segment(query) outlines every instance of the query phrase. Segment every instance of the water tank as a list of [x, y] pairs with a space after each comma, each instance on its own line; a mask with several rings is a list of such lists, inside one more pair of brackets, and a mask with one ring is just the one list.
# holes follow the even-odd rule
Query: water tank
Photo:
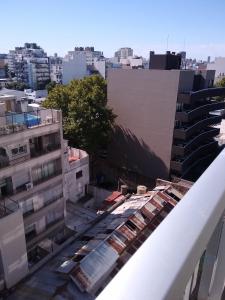
[[140, 186], [137, 186], [137, 194], [140, 195], [145, 194], [147, 191], [147, 187], [142, 185], [138, 185]]

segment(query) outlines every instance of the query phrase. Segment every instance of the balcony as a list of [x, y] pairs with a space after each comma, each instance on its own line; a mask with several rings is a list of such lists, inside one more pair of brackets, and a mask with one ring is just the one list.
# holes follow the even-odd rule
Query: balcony
[[179, 93], [178, 96], [177, 102], [180, 103], [189, 104], [193, 103], [197, 100], [203, 99], [208, 97], [212, 97], [225, 96], [225, 88], [207, 88], [209, 89], [205, 89], [194, 92], [188, 93]]
[[35, 128], [42, 126], [58, 123], [60, 122], [60, 112], [56, 110], [50, 109], [43, 109], [32, 112], [26, 113], [20, 113], [12, 112], [0, 117], [0, 137], [2, 136], [20, 132], [28, 129]]
[[13, 200], [12, 199], [8, 197], [3, 197], [5, 198], [0, 199], [0, 218], [4, 217], [18, 210], [19, 208], [18, 202]]
[[206, 127], [211, 125], [220, 123], [221, 119], [221, 116], [209, 116], [209, 117], [202, 119], [192, 124], [188, 124], [187, 126], [183, 126], [174, 129], [174, 138], [177, 139], [185, 140], [189, 139], [195, 134], [199, 131]]
[[210, 127], [212, 128], [207, 128], [204, 130], [198, 135], [193, 138], [187, 142], [177, 142], [173, 145], [172, 149], [172, 153], [175, 155], [184, 156], [189, 152], [201, 144], [204, 140], [214, 137], [219, 134], [220, 130], [218, 128], [214, 128]]
[[185, 173], [183, 172], [185, 171], [197, 163], [199, 158], [201, 158], [201, 159], [205, 156], [212, 153], [213, 152], [218, 148], [218, 144], [217, 141], [211, 141], [213, 142], [209, 142], [201, 146], [194, 151], [192, 152], [186, 157], [174, 160], [171, 161], [171, 169], [181, 174]]
[[182, 299], [211, 300], [217, 300], [222, 299], [225, 277], [225, 225], [224, 221], [225, 201], [225, 170], [224, 166], [225, 158], [225, 149], [221, 153], [166, 218], [156, 229], [99, 295], [96, 300], [122, 300], [126, 299], [133, 300], [139, 299], [144, 300], [178, 300]]
[[178, 112], [176, 112], [176, 114], [175, 119], [182, 122], [190, 122], [200, 117], [205, 115], [211, 111], [222, 109], [224, 109], [225, 107], [225, 103], [223, 102], [213, 102], [203, 105], [202, 105], [194, 109], [187, 111], [189, 110]]

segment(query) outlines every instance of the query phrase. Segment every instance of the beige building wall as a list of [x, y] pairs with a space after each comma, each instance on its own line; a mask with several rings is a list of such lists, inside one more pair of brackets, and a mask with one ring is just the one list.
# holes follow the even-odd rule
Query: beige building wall
[[124, 70], [109, 70], [108, 79], [108, 104], [117, 116], [116, 122], [118, 126], [114, 136], [113, 142], [109, 150], [109, 159], [112, 163], [153, 179], [157, 177], [167, 178], [169, 173], [173, 135], [177, 96], [180, 74], [180, 70]]

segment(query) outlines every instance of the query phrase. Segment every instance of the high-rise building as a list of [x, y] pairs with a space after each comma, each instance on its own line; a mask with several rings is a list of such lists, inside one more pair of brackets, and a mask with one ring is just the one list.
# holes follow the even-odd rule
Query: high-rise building
[[122, 59], [127, 59], [129, 56], [133, 56], [133, 49], [128, 47], [124, 47], [122, 48], [121, 48], [117, 51], [116, 51], [114, 56], [118, 58], [119, 60]]
[[9, 73], [11, 77], [16, 77], [17, 81], [26, 83], [30, 88], [35, 89], [43, 89], [50, 80], [49, 65], [49, 60], [47, 55], [41, 47], [34, 43], [25, 43], [23, 47], [15, 47], [15, 50], [9, 51], [8, 58], [8, 63]]
[[[193, 176], [193, 170], [198, 166], [203, 166], [202, 161], [209, 162], [211, 158], [218, 151], [218, 145], [214, 138], [220, 131], [211, 125], [221, 122], [221, 116], [210, 112], [224, 108], [224, 102], [218, 102], [214, 96], [225, 96], [225, 89], [213, 88], [214, 71], [203, 71], [197, 74], [191, 70], [178, 70], [177, 65], [177, 56], [173, 54], [166, 57], [161, 56], [162, 62], [157, 56], [157, 65], [160, 69], [140, 70], [131, 70], [113, 69], [108, 72], [108, 103], [117, 116], [117, 124], [112, 145], [109, 149], [108, 161], [117, 168], [154, 179], [158, 177], [167, 178], [171, 175], [186, 177]], [[177, 69], [166, 70], [162, 69], [163, 64], [166, 67], [171, 66]], [[171, 62], [166, 60], [171, 58]]]

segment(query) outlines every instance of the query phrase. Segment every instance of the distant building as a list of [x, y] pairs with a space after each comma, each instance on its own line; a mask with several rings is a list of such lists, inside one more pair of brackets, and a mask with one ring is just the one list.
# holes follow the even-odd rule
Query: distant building
[[7, 56], [7, 54], [0, 54], [0, 79], [4, 79], [9, 76], [7, 75], [9, 74], [6, 74]]
[[155, 54], [154, 51], [150, 51], [150, 58], [149, 65], [149, 69], [158, 69], [167, 70], [176, 69], [180, 69], [181, 65], [181, 54], [175, 54], [175, 52], [173, 52], [167, 51], [166, 54]]
[[129, 57], [129, 56], [133, 56], [133, 49], [132, 49], [128, 47], [124, 47], [122, 48], [121, 48], [117, 51], [116, 51], [114, 56], [118, 58], [119, 60], [121, 59], [125, 59]]
[[207, 66], [207, 70], [215, 70], [215, 75], [216, 81], [217, 81], [223, 78], [224, 76], [225, 78], [225, 57], [216, 57], [214, 62], [208, 63]]
[[86, 58], [86, 62], [87, 66], [92, 65], [94, 65], [94, 61], [96, 57], [97, 59], [101, 57], [102, 55], [103, 57], [103, 52], [101, 51], [97, 51], [93, 48], [95, 47], [75, 47], [74, 50], [75, 52], [79, 53], [81, 52], [85, 54]]
[[94, 66], [95, 68], [101, 76], [105, 79], [106, 77], [107, 63], [105, 58], [103, 57], [99, 57], [101, 58], [95, 58], [94, 61]]
[[121, 57], [120, 62], [122, 66], [122, 68], [133, 69], [137, 69], [144, 68], [144, 64], [143, 59], [142, 57], [134, 56], [130, 56], [125, 59], [126, 58], [122, 58]]
[[15, 47], [15, 50], [10, 50], [8, 56], [8, 66], [10, 77], [14, 77], [18, 82], [22, 82], [26, 84], [33, 89], [43, 89], [48, 82], [50, 81], [49, 62], [47, 55], [42, 48], [35, 43], [25, 43], [24, 47]]
[[64, 84], [68, 84], [71, 80], [76, 79], [81, 79], [87, 75], [87, 67], [86, 56], [84, 51], [69, 51], [67, 55], [64, 57], [62, 65], [62, 83]]
[[58, 57], [57, 52], [53, 57], [51, 56], [49, 57], [50, 71], [50, 78], [52, 82], [55, 82], [59, 84], [62, 83], [62, 63], [63, 59], [60, 57]]
[[[109, 148], [108, 159], [109, 163], [122, 170], [127, 170], [127, 174], [135, 174], [154, 179], [158, 177], [167, 178], [172, 175], [188, 177], [193, 175], [197, 167], [202, 165], [202, 161], [209, 162], [218, 150], [218, 145], [213, 138], [218, 134], [218, 130], [210, 126], [221, 122], [221, 116], [210, 115], [211, 111], [224, 108], [224, 103], [213, 100], [214, 96], [225, 96], [225, 89], [213, 89], [214, 71], [203, 71], [197, 74], [191, 70], [179, 70], [180, 56], [171, 55], [157, 57], [156, 61], [150, 59], [150, 66], [156, 68], [148, 70], [133, 70], [111, 69], [108, 73], [108, 104], [117, 116], [114, 136], [112, 144]], [[163, 66], [172, 70], [163, 70]]]

